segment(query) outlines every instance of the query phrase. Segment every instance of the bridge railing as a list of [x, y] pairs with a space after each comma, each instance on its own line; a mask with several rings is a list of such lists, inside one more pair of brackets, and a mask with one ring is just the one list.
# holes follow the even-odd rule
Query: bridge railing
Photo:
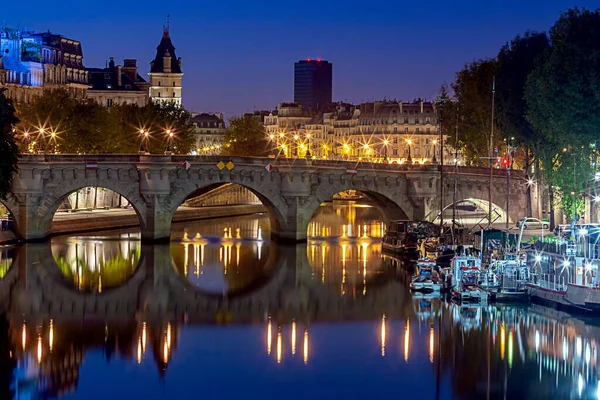
[[[69, 163], [136, 163], [140, 164], [155, 163], [173, 163], [179, 165], [186, 161], [195, 164], [208, 165], [231, 161], [236, 165], [258, 165], [265, 166], [269, 164], [279, 168], [291, 167], [312, 169], [344, 169], [350, 172], [355, 170], [360, 171], [376, 170], [387, 171], [424, 171], [439, 172], [440, 166], [436, 164], [403, 164], [378, 162], [333, 160], [314, 160], [299, 158], [248, 157], [215, 155], [209, 156], [173, 155], [106, 154], [90, 154], [86, 155], [72, 154], [45, 154], [39, 155], [23, 154], [20, 159], [20, 163], [54, 163], [58, 164]], [[489, 176], [489, 168], [482, 167], [460, 166], [458, 170], [459, 175], [466, 175]], [[521, 170], [511, 170], [511, 179], [526, 179], [525, 172]], [[492, 169], [493, 178], [505, 178], [507, 170], [501, 169]], [[444, 175], [454, 175], [454, 166], [444, 166]]]

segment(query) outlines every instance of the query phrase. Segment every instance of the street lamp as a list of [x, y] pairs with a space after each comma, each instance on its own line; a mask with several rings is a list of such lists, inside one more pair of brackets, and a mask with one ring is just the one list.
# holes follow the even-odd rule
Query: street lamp
[[50, 137], [51, 135], [51, 141], [50, 139], [51, 147], [51, 153], [56, 154], [56, 132], [52, 131]]
[[26, 151], [30, 152], [29, 143], [29, 132], [25, 131], [23, 134], [23, 140], [25, 144]]
[[387, 151], [387, 147], [389, 142], [386, 138], [383, 142], [384, 148], [384, 161], [387, 162], [388, 160]]
[[311, 149], [311, 134], [309, 133], [306, 134], [307, 142], [307, 147], [306, 158], [310, 158], [311, 156], [310, 147]]
[[45, 142], [45, 129], [42, 127], [40, 127], [38, 131], [41, 138], [41, 147], [39, 151], [39, 154], [44, 154], [46, 145]]
[[407, 161], [408, 163], [412, 163], [411, 151], [411, 147], [412, 141], [411, 139], [407, 139], [408, 149], [408, 154]]
[[173, 131], [171, 129], [167, 129], [166, 132], [167, 138], [167, 142], [166, 155], [171, 155], [172, 151], [172, 150], [174, 135]]
[[436, 155], [437, 151], [436, 147], [437, 143], [437, 139], [434, 139], [433, 142], [433, 157], [432, 161], [433, 163], [437, 163]]

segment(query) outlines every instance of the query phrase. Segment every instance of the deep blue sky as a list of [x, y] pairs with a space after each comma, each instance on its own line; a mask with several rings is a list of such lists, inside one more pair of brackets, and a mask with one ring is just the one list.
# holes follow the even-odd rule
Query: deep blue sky
[[136, 58], [144, 78], [159, 41], [167, 14], [171, 14], [171, 35], [179, 57], [183, 58], [184, 82], [183, 97], [186, 108], [196, 111], [221, 111], [229, 115], [260, 109], [271, 109], [280, 102], [293, 100], [293, 63], [299, 59], [320, 57], [334, 63], [334, 99], [357, 103], [386, 97], [409, 101], [417, 97], [433, 98], [441, 84], [451, 82], [455, 73], [467, 62], [477, 58], [495, 55], [502, 44], [526, 30], [547, 30], [562, 12], [573, 6], [598, 8], [598, 1], [550, 0], [440, 0], [418, 1], [382, 0], [374, 2], [353, 0], [251, 1], [243, 0], [197, 1], [109, 1], [97, 2], [31, 0], [25, 3], [7, 2], [0, 16], [0, 22], [7, 26], [51, 31], [82, 41], [85, 66], [103, 66], [111, 55], [121, 64], [123, 58]]

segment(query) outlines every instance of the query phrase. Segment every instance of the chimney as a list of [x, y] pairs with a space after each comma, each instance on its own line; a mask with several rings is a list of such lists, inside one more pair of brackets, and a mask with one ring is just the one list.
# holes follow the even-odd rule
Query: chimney
[[423, 102], [424, 101], [420, 100], [420, 111], [422, 115], [423, 112]]
[[163, 72], [168, 73], [172, 72], [171, 71], [171, 56], [169, 51], [167, 50], [163, 58]]
[[122, 76], [123, 70], [122, 72], [122, 67], [123, 66], [119, 65], [117, 67], [117, 77], [118, 87], [122, 87]]
[[401, 101], [399, 101], [399, 109], [400, 113], [403, 113], [403, 102]]
[[124, 62], [123, 70], [124, 74], [128, 76], [133, 82], [136, 82], [138, 73], [137, 70], [137, 60], [133, 59], [125, 59]]
[[110, 57], [109, 59], [109, 63], [108, 67], [111, 69], [114, 69], [115, 65], [114, 61], [114, 57]]

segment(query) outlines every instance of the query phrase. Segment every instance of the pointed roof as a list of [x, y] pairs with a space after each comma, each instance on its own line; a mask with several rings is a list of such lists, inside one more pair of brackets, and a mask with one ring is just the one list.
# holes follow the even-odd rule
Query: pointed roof
[[165, 26], [163, 29], [163, 33], [161, 41], [157, 47], [157, 51], [156, 55], [154, 59], [151, 63], [151, 68], [150, 72], [160, 73], [164, 71], [163, 60], [164, 56], [171, 57], [171, 73], [182, 73], [179, 63], [175, 53], [175, 48], [171, 40], [169, 32], [169, 27]]

